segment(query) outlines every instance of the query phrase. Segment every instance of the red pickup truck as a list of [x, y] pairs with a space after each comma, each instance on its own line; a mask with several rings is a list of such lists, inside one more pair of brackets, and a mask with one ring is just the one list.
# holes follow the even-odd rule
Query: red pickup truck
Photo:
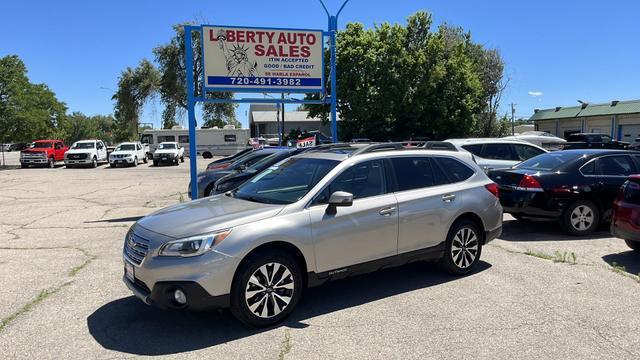
[[36, 140], [31, 146], [21, 151], [20, 159], [21, 167], [24, 168], [34, 165], [45, 166], [52, 168], [55, 166], [55, 162], [64, 160], [64, 155], [70, 149], [60, 140]]

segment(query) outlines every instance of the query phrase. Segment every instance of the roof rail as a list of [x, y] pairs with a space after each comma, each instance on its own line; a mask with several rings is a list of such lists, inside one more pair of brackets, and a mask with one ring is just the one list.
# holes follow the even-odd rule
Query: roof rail
[[312, 147], [309, 148], [308, 152], [322, 151], [334, 149], [337, 149], [352, 148], [352, 145], [348, 143], [331, 143], [329, 144], [323, 144]]
[[405, 148], [402, 143], [376, 143], [378, 144], [373, 144], [362, 147], [353, 152], [350, 156], [353, 156], [361, 154], [375, 152], [379, 151], [398, 150], [404, 150]]
[[424, 147], [425, 149], [436, 150], [458, 151], [458, 150], [452, 143], [444, 141], [429, 141], [425, 143]]

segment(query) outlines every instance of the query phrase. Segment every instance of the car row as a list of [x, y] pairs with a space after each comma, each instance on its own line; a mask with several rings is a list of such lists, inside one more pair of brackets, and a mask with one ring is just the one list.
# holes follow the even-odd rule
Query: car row
[[[233, 190], [165, 208], [137, 221], [126, 235], [123, 251], [124, 268], [123, 281], [135, 296], [147, 304], [173, 309], [229, 308], [240, 321], [251, 326], [267, 326], [281, 321], [294, 310], [305, 289], [332, 280], [420, 260], [437, 260], [447, 272], [463, 275], [473, 271], [479, 262], [483, 246], [502, 233], [502, 213], [498, 187], [474, 161], [472, 155], [463, 151], [405, 148], [400, 144], [333, 144], [302, 150], [291, 149], [275, 151], [262, 159], [267, 166], [255, 167], [252, 174], [236, 182], [241, 184]], [[281, 160], [271, 163], [276, 156], [282, 156]]]

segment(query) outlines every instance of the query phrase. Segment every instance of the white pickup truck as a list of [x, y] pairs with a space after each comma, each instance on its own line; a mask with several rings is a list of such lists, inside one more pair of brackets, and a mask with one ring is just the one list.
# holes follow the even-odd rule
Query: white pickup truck
[[99, 162], [108, 162], [106, 145], [100, 140], [82, 140], [74, 143], [64, 155], [64, 162], [67, 168], [70, 168], [74, 166], [88, 165], [94, 168], [97, 167]]
[[113, 152], [110, 153], [109, 159], [109, 163], [111, 167], [117, 167], [118, 164], [124, 165], [128, 165], [137, 166], [140, 161], [147, 163], [147, 159], [148, 145], [144, 144], [144, 145], [139, 142], [125, 142], [118, 145]]
[[157, 166], [161, 163], [171, 163], [179, 166], [179, 162], [184, 162], [184, 148], [180, 146], [177, 142], [161, 142], [156, 150], [153, 155], [153, 165]]

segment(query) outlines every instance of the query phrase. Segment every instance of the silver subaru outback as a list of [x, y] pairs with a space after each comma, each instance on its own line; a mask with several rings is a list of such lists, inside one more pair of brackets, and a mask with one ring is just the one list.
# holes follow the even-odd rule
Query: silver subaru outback
[[473, 161], [468, 153], [443, 150], [409, 150], [386, 144], [360, 146], [327, 147], [288, 158], [260, 173], [235, 191], [169, 207], [142, 218], [132, 226], [126, 237], [123, 253], [125, 268], [123, 280], [132, 292], [145, 303], [163, 308], [186, 309], [228, 308], [241, 321], [251, 326], [267, 326], [282, 320], [293, 311], [305, 288], [352, 275], [419, 260], [438, 260], [444, 270], [454, 274], [468, 274], [479, 262], [482, 246], [499, 235], [502, 228], [502, 210], [498, 197], [498, 188]]

